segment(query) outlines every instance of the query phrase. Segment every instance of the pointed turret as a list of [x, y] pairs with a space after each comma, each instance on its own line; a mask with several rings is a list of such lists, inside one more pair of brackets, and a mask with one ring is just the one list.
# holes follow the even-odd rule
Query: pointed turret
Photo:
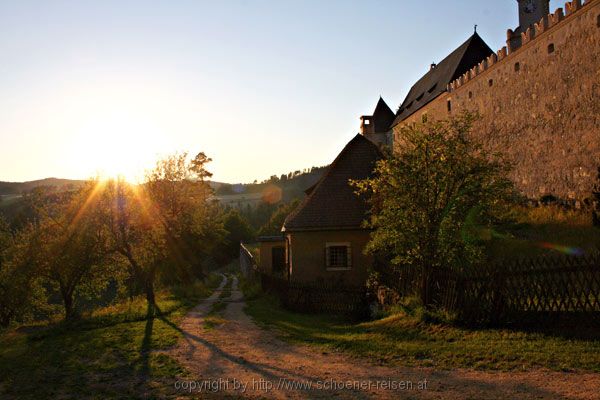
[[391, 124], [395, 118], [395, 114], [386, 103], [380, 95], [379, 100], [372, 115], [364, 115], [360, 117], [361, 120], [360, 133], [373, 142], [379, 145], [390, 145], [389, 134]]

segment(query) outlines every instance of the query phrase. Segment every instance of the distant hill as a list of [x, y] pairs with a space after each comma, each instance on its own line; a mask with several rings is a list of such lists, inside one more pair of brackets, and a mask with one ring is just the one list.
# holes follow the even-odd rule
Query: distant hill
[[[223, 204], [238, 208], [250, 206], [255, 207], [261, 204], [276, 204], [280, 202], [289, 202], [295, 199], [300, 199], [304, 197], [304, 191], [315, 184], [320, 178], [327, 167], [313, 167], [300, 171], [296, 171], [278, 176], [274, 175], [265, 181], [243, 184], [230, 184], [221, 182], [211, 181], [210, 184], [215, 192], [215, 198]], [[43, 187], [59, 191], [74, 189], [83, 184], [84, 180], [76, 180], [53, 178], [48, 178], [24, 182], [0, 182], [0, 214], [10, 218], [22, 212], [25, 206], [22, 196], [36, 188]]]
[[4, 182], [0, 181], [0, 195], [20, 195], [29, 192], [38, 187], [48, 187], [55, 188], [59, 190], [65, 190], [75, 188], [81, 185], [85, 181], [54, 178], [48, 178], [44, 179], [24, 182]]
[[32, 212], [31, 207], [25, 199], [24, 195], [39, 187], [51, 189], [51, 191], [62, 191], [75, 189], [85, 181], [77, 180], [62, 179], [54, 178], [47, 178], [45, 179], [23, 182], [0, 182], [0, 216], [3, 217], [17, 225], [29, 219]]
[[323, 167], [314, 167], [301, 171], [297, 171], [286, 174], [280, 176], [274, 175], [270, 178], [259, 183], [258, 182], [247, 184], [229, 184], [223, 183], [218, 186], [213, 186], [215, 193], [215, 197], [223, 204], [238, 208], [250, 206], [257, 206], [263, 203], [275, 204], [281, 201], [288, 202], [303, 198], [305, 190], [314, 185], [320, 178], [327, 168], [326, 166]]

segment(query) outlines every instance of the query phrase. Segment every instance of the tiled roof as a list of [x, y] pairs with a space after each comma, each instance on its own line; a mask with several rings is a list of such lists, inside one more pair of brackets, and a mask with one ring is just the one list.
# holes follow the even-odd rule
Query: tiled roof
[[382, 158], [382, 154], [378, 147], [359, 133], [344, 148], [301, 204], [288, 216], [284, 224], [283, 230], [287, 232], [305, 230], [352, 229], [360, 229], [369, 207], [365, 200], [354, 193], [355, 189], [348, 184], [350, 179], [356, 180], [371, 177], [376, 161]]
[[494, 53], [490, 48], [476, 32], [470, 38], [426, 74], [413, 86], [396, 114], [396, 117], [391, 126], [396, 125], [423, 107], [431, 101], [447, 90], [447, 85], [462, 75], [477, 64]]

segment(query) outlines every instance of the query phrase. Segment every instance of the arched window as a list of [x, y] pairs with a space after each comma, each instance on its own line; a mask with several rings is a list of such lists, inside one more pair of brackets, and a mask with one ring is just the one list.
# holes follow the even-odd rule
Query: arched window
[[451, 113], [452, 111], [452, 103], [450, 99], [447, 100], [447, 105], [448, 113]]
[[516, 64], [515, 62], [514, 68], [515, 72], [519, 72], [521, 67], [519, 62], [517, 62]]
[[598, 15], [597, 18], [597, 27], [600, 27], [600, 15]]
[[488, 83], [490, 87], [492, 87], [494, 83], [493, 79], [490, 79]]
[[472, 99], [473, 97], [473, 92], [471, 91], [470, 90], [468, 95], [469, 99]]
[[555, 49], [555, 47], [553, 43], [552, 43], [548, 45], [548, 54], [550, 54], [554, 53]]

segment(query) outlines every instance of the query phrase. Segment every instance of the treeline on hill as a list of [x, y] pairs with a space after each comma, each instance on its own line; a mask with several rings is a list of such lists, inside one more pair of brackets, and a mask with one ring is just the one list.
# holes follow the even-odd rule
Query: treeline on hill
[[322, 176], [328, 166], [314, 167], [299, 170], [278, 176], [274, 175], [261, 182], [255, 181], [250, 184], [220, 184], [215, 191], [215, 195], [220, 196], [238, 195], [242, 197], [247, 194], [258, 193], [263, 193], [271, 187], [275, 186], [281, 189], [281, 196], [275, 201], [267, 201], [270, 199], [264, 199], [255, 206], [247, 203], [236, 207], [228, 206], [224, 207], [231, 213], [231, 224], [240, 224], [239, 220], [235, 221], [238, 217], [249, 225], [248, 234], [243, 241], [251, 241], [260, 236], [268, 236], [280, 234], [282, 226], [286, 217], [299, 203], [301, 199], [305, 196], [304, 191], [315, 184]]
[[205, 167], [212, 160], [201, 152], [193, 159], [188, 161], [187, 154], [177, 154], [159, 161], [154, 169], [148, 173], [143, 183], [134, 185], [117, 178], [105, 181], [90, 180], [68, 190], [59, 191], [39, 187], [22, 198], [23, 209], [9, 221], [0, 216], [0, 328], [12, 323], [52, 318], [59, 308], [67, 321], [76, 318], [85, 308], [90, 309], [102, 302], [107, 304], [140, 295], [146, 296], [149, 312], [154, 312], [156, 289], [162, 287], [191, 284], [206, 277], [211, 270], [227, 264], [239, 255], [239, 242], [252, 240], [259, 234], [275, 233], [280, 228], [284, 218], [295, 204], [266, 205], [250, 215], [234, 209], [221, 207], [214, 197], [208, 180], [212, 175]]
[[58, 190], [59, 191], [74, 189], [82, 185], [85, 181], [53, 178], [52, 178], [48, 178], [44, 179], [25, 182], [0, 182], [0, 195], [17, 195], [27, 193], [37, 188], [44, 187], [52, 191]]
[[274, 185], [282, 189], [284, 202], [297, 198], [302, 197], [304, 190], [316, 183], [328, 166], [322, 166], [318, 167], [314, 166], [303, 170], [299, 170], [285, 174], [277, 175], [273, 175], [268, 179], [258, 182], [256, 179], [253, 183], [247, 184], [221, 184], [215, 191], [216, 196], [229, 195], [234, 195], [256, 193], [261, 193], [269, 186]]

